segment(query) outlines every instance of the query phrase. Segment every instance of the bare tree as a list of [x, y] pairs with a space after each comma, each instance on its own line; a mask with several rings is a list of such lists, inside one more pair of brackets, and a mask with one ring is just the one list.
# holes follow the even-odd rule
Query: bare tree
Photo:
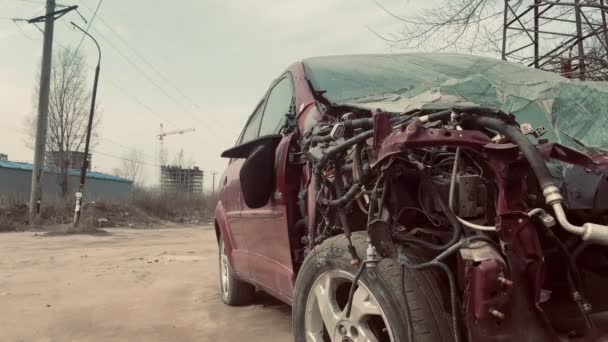
[[[80, 164], [70, 163], [70, 154], [74, 152], [81, 152], [84, 148], [85, 139], [90, 107], [91, 92], [88, 80], [85, 59], [82, 54], [70, 49], [60, 49], [53, 59], [49, 107], [47, 139], [47, 151], [54, 156], [54, 161], [52, 166], [57, 168], [58, 174], [58, 184], [61, 190], [61, 194], [64, 198], [68, 192], [68, 168], [79, 168]], [[28, 131], [32, 133], [32, 140], [25, 142], [29, 146], [33, 146], [33, 141], [37, 116], [33, 115], [26, 118], [25, 124]], [[96, 129], [100, 121], [100, 112], [96, 111], [91, 140], [94, 147], [96, 136]], [[40, 84], [36, 84], [33, 98], [37, 99]]]
[[184, 150], [180, 148], [180, 150], [175, 156], [173, 160], [173, 165], [177, 166], [181, 168], [185, 168], [185, 169], [193, 167], [194, 163], [193, 159], [190, 157], [185, 156]]
[[143, 178], [143, 170], [142, 163], [144, 159], [143, 151], [134, 149], [123, 159], [122, 169], [120, 169], [120, 177], [123, 177], [133, 181], [134, 185], [141, 185]]
[[[567, 77], [577, 77], [604, 81], [608, 76], [608, 33], [606, 33], [606, 14], [608, 7], [596, 0], [582, 1], [580, 5], [570, 2], [519, 0], [440, 0], [431, 8], [419, 11], [411, 11], [409, 16], [400, 16], [377, 2], [378, 7], [400, 22], [400, 28], [397, 32], [380, 33], [370, 28], [373, 33], [384, 40], [392, 47], [410, 50], [436, 51], [449, 50], [498, 55], [523, 64], [535, 65], [545, 70], [557, 72]], [[534, 40], [542, 43], [538, 51], [533, 51]], [[576, 19], [583, 27], [575, 27]], [[535, 19], [534, 6], [539, 13]], [[507, 29], [503, 31], [505, 22], [509, 23]], [[572, 38], [575, 33], [579, 34], [580, 38]], [[577, 44], [582, 45], [576, 50]], [[537, 32], [537, 38], [532, 37]]]
[[[393, 47], [408, 49], [439, 51], [450, 48], [455, 50], [462, 49], [470, 51], [476, 50], [484, 46], [477, 46], [481, 44], [492, 49], [492, 41], [498, 38], [501, 29], [504, 6], [503, 0], [443, 0], [435, 7], [421, 11], [409, 17], [399, 16], [378, 3], [379, 7], [401, 23], [401, 27], [398, 32], [382, 34], [372, 30], [375, 34], [387, 42]], [[521, 0], [513, 1], [512, 7], [517, 7], [521, 5]]]
[[124, 178], [124, 173], [122, 169], [117, 167], [116, 167], [112, 169], [111, 174], [112, 175], [117, 176], [115, 177], [120, 177]]

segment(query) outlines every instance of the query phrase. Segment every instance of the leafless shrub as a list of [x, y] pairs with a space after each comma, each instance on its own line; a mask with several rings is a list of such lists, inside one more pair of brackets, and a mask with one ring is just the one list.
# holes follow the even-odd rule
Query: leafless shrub
[[158, 217], [165, 220], [180, 222], [197, 223], [192, 221], [207, 222], [211, 217], [217, 201], [209, 195], [205, 195], [193, 196], [190, 194], [182, 192], [162, 192], [157, 188], [152, 189], [136, 188], [134, 198], [134, 205], [149, 213], [153, 213]]
[[122, 167], [120, 168], [115, 168], [112, 173], [116, 176], [125, 178], [134, 182], [134, 186], [140, 186], [142, 182], [143, 178], [143, 167], [142, 162], [145, 160], [143, 150], [133, 149], [123, 158]]
[[[28, 214], [28, 199], [26, 195], [11, 194], [0, 197], [0, 226], [10, 226], [16, 228], [27, 226]], [[72, 218], [74, 205], [72, 201], [67, 201], [55, 199], [48, 199], [45, 206], [42, 207], [39, 217], [39, 221], [40, 225], [46, 225], [63, 224], [71, 222]]]
[[[439, 51], [449, 49], [464, 49], [470, 51], [480, 48], [480, 44], [488, 46], [492, 49], [501, 30], [504, 2], [499, 0], [445, 0], [438, 3], [436, 7], [421, 11], [411, 16], [400, 16], [378, 3], [380, 8], [400, 22], [401, 28], [396, 32], [384, 34], [371, 30], [378, 36], [387, 42], [394, 48]], [[516, 8], [521, 5], [522, 0], [518, 0], [511, 5]]]
[[[58, 170], [58, 182], [64, 198], [68, 192], [68, 168], [80, 167], [80, 165], [70, 165], [68, 156], [71, 151], [83, 151], [90, 108], [91, 86], [88, 82], [86, 65], [84, 56], [70, 49], [61, 49], [53, 59], [50, 90], [47, 137], [47, 151], [54, 152], [64, 156], [55, 166]], [[30, 136], [26, 142], [26, 146], [32, 147], [35, 136], [37, 116], [35, 114], [25, 118], [25, 127]], [[93, 124], [92, 143], [95, 144], [96, 128], [100, 121], [100, 114], [97, 110]], [[36, 109], [40, 84], [36, 83], [33, 99], [33, 105]]]

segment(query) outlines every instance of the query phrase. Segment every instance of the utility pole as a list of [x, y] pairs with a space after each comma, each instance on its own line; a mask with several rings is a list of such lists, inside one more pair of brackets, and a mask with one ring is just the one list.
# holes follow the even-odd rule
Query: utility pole
[[76, 204], [73, 225], [75, 229], [78, 225], [82, 209], [82, 202], [84, 194], [86, 177], [86, 172], [88, 168], [88, 160], [90, 141], [94, 115], [97, 90], [100, 69], [101, 51], [98, 43], [88, 32], [81, 28], [73, 22], [71, 22], [72, 25], [80, 30], [87, 36], [93, 40], [98, 50], [98, 62], [95, 71], [93, 90], [89, 115], [83, 160], [81, 169], [79, 190], [76, 194]]
[[46, 143], [48, 119], [48, 110], [51, 74], [52, 62], [52, 50], [54, 27], [54, 19], [53, 14], [55, 10], [55, 0], [46, 0], [46, 15], [44, 29], [43, 47], [40, 82], [38, 110], [35, 147], [34, 162], [32, 173], [31, 191], [29, 205], [29, 224], [33, 226], [40, 210], [41, 200], [41, 179], [43, 172], [44, 163], [46, 148]]
[[212, 185], [212, 197], [214, 200], [215, 196], [215, 188], [216, 184], [215, 181], [215, 177], [217, 173], [218, 172], [214, 171], [212, 173], [213, 182]]

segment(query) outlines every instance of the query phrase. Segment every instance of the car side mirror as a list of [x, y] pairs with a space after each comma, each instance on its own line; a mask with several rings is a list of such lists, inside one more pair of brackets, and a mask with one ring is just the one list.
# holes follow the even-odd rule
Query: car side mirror
[[280, 135], [268, 135], [234, 147], [222, 153], [222, 157], [235, 158], [246, 158], [240, 170], [240, 183], [243, 196], [246, 205], [250, 208], [254, 209], [262, 207], [270, 200], [275, 186], [275, 159], [276, 147], [283, 137]]

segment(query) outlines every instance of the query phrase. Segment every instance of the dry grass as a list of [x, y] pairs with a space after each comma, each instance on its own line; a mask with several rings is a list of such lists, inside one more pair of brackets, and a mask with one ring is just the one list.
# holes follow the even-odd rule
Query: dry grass
[[209, 221], [212, 216], [217, 200], [207, 196], [194, 197], [184, 193], [162, 193], [155, 189], [137, 189], [134, 196], [134, 206], [144, 211], [161, 219], [174, 222], [187, 223], [200, 223]]
[[[170, 223], [202, 224], [210, 222], [214, 208], [217, 202], [209, 196], [194, 197], [178, 193], [167, 194], [153, 189], [136, 189], [132, 203], [117, 203], [105, 201], [88, 202], [84, 204], [81, 218], [81, 222], [88, 227], [114, 227], [123, 226], [147, 228], [160, 226]], [[14, 198], [0, 198], [0, 230], [9, 230], [24, 229], [28, 227], [28, 212], [27, 199]], [[46, 226], [63, 225], [73, 222], [74, 204], [72, 198], [64, 201], [55, 201], [45, 204], [41, 209], [38, 225], [42, 227]]]

